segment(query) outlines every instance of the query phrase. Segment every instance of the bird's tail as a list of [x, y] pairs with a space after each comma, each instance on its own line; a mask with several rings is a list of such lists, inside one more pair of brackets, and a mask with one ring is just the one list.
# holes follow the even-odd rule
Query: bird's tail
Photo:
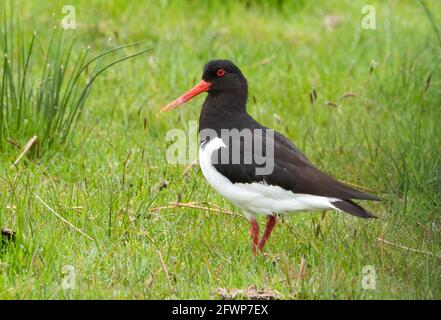
[[376, 218], [376, 216], [375, 216], [354, 202], [350, 200], [342, 200], [333, 202], [332, 201], [332, 205], [336, 207], [338, 209], [342, 211], [344, 211], [352, 215], [363, 218]]

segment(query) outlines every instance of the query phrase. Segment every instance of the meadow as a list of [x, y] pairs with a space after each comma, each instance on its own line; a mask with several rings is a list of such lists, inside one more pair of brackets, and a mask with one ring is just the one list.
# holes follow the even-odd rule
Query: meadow
[[[441, 299], [441, 2], [436, 0], [418, 1], [237, 1], [114, 1], [82, 0], [30, 1], [20, 0], [1, 3], [0, 122], [0, 226], [16, 233], [10, 241], [5, 230], [0, 250], [0, 299], [217, 299], [225, 297], [249, 298], [252, 292], [282, 299]], [[252, 257], [249, 224], [240, 211], [216, 193], [205, 181], [197, 164], [179, 165], [166, 162], [167, 132], [176, 128], [188, 131], [191, 121], [197, 121], [204, 97], [196, 98], [181, 108], [161, 115], [159, 109], [199, 81], [204, 63], [213, 58], [229, 58], [241, 68], [249, 82], [248, 112], [257, 120], [289, 137], [318, 167], [340, 179], [381, 197], [383, 201], [363, 204], [379, 218], [368, 221], [337, 212], [298, 212], [285, 217], [277, 226], [262, 256]], [[68, 4], [75, 8], [76, 29], [61, 31], [62, 7]], [[363, 5], [375, 7], [375, 29], [362, 29]], [[106, 52], [89, 66], [85, 62]], [[372, 279], [367, 289], [363, 284], [369, 275]], [[71, 81], [83, 66], [77, 82]]]

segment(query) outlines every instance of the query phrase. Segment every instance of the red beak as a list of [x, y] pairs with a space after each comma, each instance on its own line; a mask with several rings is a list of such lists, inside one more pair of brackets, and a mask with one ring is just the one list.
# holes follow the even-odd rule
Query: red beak
[[211, 83], [203, 80], [201, 80], [197, 85], [179, 97], [162, 108], [160, 112], [166, 112], [171, 110], [182, 104], [183, 104], [199, 94], [203, 92], [207, 92], [209, 88], [211, 85]]

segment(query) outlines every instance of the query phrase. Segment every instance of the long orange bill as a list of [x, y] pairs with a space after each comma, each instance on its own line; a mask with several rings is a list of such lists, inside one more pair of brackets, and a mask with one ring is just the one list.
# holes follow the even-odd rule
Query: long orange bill
[[160, 112], [166, 112], [171, 110], [188, 101], [199, 94], [203, 92], [207, 92], [209, 88], [211, 85], [211, 83], [203, 80], [201, 80], [197, 85], [185, 93], [175, 100], [171, 102], [164, 107], [162, 108]]

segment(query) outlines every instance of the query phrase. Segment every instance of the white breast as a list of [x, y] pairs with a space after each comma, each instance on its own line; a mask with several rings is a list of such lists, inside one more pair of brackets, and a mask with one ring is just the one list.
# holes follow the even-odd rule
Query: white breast
[[330, 203], [340, 199], [304, 194], [296, 194], [277, 186], [260, 183], [233, 183], [228, 179], [217, 171], [212, 164], [211, 157], [213, 152], [221, 148], [226, 146], [220, 138], [215, 138], [200, 149], [199, 156], [199, 161], [202, 172], [208, 183], [220, 194], [240, 208], [244, 211], [248, 218], [258, 214], [268, 215], [268, 214], [302, 210], [333, 209], [337, 209]]

